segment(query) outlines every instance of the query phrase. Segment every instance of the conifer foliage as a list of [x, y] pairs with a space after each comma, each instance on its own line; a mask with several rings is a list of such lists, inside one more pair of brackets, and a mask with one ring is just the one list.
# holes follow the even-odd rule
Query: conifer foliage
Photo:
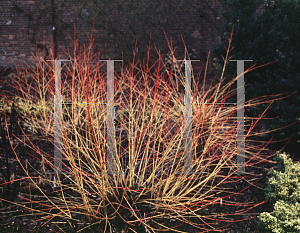
[[268, 179], [268, 185], [266, 189], [266, 201], [274, 203], [274, 210], [272, 214], [265, 212], [261, 213], [259, 218], [260, 220], [259, 225], [263, 232], [267, 230], [271, 232], [300, 232], [300, 206], [299, 202], [300, 198], [300, 166], [299, 162], [294, 164], [293, 163], [289, 156], [284, 153], [282, 154], [277, 153], [277, 155], [274, 160], [278, 161], [277, 172], [272, 167], [269, 174], [273, 176]]

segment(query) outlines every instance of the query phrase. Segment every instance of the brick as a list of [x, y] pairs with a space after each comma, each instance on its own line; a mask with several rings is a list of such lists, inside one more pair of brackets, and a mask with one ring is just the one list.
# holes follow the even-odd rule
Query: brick
[[[31, 41], [32, 38], [36, 39], [38, 43], [43, 43], [44, 39], [47, 47], [50, 53], [51, 47], [51, 36], [53, 36], [51, 10], [51, 2], [42, 0], [30, 1], [15, 1], [16, 5], [26, 12], [31, 14], [31, 20], [25, 15], [15, 10], [10, 0], [2, 0], [0, 3], [0, 24], [2, 25], [0, 41], [0, 48], [6, 50], [7, 56], [1, 49], [1, 56], [5, 56], [5, 60], [1, 60], [0, 66], [8, 68], [17, 62], [20, 55], [27, 62], [35, 60], [30, 53], [36, 54], [36, 44]], [[171, 32], [173, 45], [176, 41], [182, 43], [181, 35], [184, 29], [191, 29], [188, 35], [183, 35], [185, 42], [189, 49], [196, 48], [196, 53], [201, 56], [203, 69], [205, 68], [208, 50], [212, 50], [212, 46], [215, 39], [213, 32], [206, 21], [200, 22], [196, 21], [189, 17], [178, 12], [174, 17], [174, 22], [171, 22], [167, 30]], [[57, 19], [56, 18], [57, 30], [57, 41], [59, 46], [65, 51], [69, 50], [73, 56], [73, 41], [69, 39], [74, 37], [74, 22], [76, 25], [77, 38], [83, 39], [85, 35], [84, 30], [91, 34], [91, 28], [83, 28], [78, 18], [75, 14], [73, 5], [79, 9], [78, 1], [74, 0], [64, 1], [66, 0], [55, 0]], [[101, 58], [121, 58], [122, 53], [112, 46], [106, 46], [101, 54]], [[217, 25], [213, 21], [217, 22], [216, 15], [211, 11], [208, 10], [202, 13], [212, 21], [212, 25]], [[212, 0], [211, 5], [217, 12], [221, 12], [222, 8], [219, 1], [224, 0]], [[156, 31], [157, 26], [157, 18], [147, 15], [147, 20], [153, 23], [152, 31]], [[194, 16], [200, 11], [207, 9], [199, 4], [189, 13]], [[94, 30], [93, 35], [98, 35], [103, 37], [107, 36], [103, 28]], [[208, 73], [212, 73], [212, 63], [214, 55], [211, 52]], [[158, 38], [167, 45], [165, 36], [162, 30]], [[184, 54], [184, 45], [177, 47], [178, 54]], [[110, 20], [115, 20], [118, 16], [116, 12], [109, 15]], [[101, 2], [103, 9], [108, 9], [107, 2]], [[263, 13], [264, 5], [256, 13], [257, 15]], [[125, 35], [132, 35], [127, 25]], [[97, 51], [103, 48], [104, 44], [97, 44]], [[129, 21], [136, 24], [141, 25], [139, 18], [138, 21]], [[117, 29], [122, 30], [125, 24], [121, 22], [121, 26]], [[151, 48], [151, 53], [156, 55], [155, 48]], [[110, 6], [111, 12], [114, 12], [115, 6]], [[42, 15], [40, 10], [45, 8], [46, 10]], [[11, 25], [5, 24], [11, 19]], [[133, 13], [137, 7], [133, 6]], [[216, 33], [216, 37], [220, 36], [220, 33]], [[171, 36], [167, 35], [170, 42]], [[42, 52], [42, 48], [37, 51]], [[222, 21], [222, 15], [219, 16]], [[36, 35], [33, 34], [36, 29]]]

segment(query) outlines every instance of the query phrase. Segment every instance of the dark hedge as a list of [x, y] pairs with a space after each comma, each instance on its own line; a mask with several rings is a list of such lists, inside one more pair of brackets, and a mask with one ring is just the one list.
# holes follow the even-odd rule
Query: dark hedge
[[[220, 79], [224, 62], [221, 56], [226, 57], [226, 51], [223, 46], [228, 47], [228, 42], [234, 25], [233, 37], [230, 48], [233, 49], [229, 54], [229, 59], [244, 59], [253, 60], [253, 62], [245, 62], [245, 71], [256, 63], [258, 66], [273, 62], [273, 63], [256, 69], [250, 72], [245, 74], [245, 85], [250, 84], [245, 89], [245, 101], [267, 95], [283, 94], [279, 97], [291, 96], [280, 100], [275, 100], [264, 116], [268, 118], [273, 117], [278, 117], [275, 119], [265, 119], [261, 121], [266, 125], [266, 130], [277, 129], [282, 127], [286, 127], [275, 132], [271, 132], [266, 135], [266, 139], [270, 139], [274, 136], [272, 142], [279, 140], [287, 139], [282, 142], [271, 145], [270, 148], [276, 150], [281, 149], [288, 141], [291, 136], [290, 142], [285, 146], [285, 151], [298, 158], [300, 157], [300, 112], [299, 108], [300, 104], [300, 94], [298, 89], [300, 85], [300, 59], [299, 55], [300, 49], [299, 35], [300, 29], [300, 9], [297, 5], [297, 0], [274, 0], [273, 3], [268, 0], [265, 11], [259, 16], [255, 16], [254, 13], [259, 5], [263, 4], [264, 0], [227, 0], [227, 7], [222, 14], [225, 20], [222, 29], [222, 33], [221, 40], [216, 40], [213, 51], [218, 57], [214, 59], [214, 67]], [[228, 62], [225, 69], [224, 84], [232, 80], [233, 75], [237, 70], [237, 62]], [[248, 116], [259, 117], [270, 103], [261, 105], [254, 109], [249, 109]], [[228, 100], [236, 103], [236, 95]], [[232, 88], [236, 88], [236, 82], [232, 84]], [[288, 127], [287, 126], [293, 123], [296, 123]]]

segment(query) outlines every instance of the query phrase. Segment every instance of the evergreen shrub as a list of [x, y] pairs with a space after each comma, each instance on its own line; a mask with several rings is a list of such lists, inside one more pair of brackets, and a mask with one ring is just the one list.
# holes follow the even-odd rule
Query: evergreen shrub
[[259, 219], [260, 219], [259, 226], [264, 232], [268, 231], [273, 232], [300, 232], [300, 206], [299, 202], [300, 198], [300, 166], [299, 162], [293, 164], [292, 160], [284, 153], [280, 155], [277, 151], [277, 156], [273, 159], [278, 162], [277, 171], [275, 171], [272, 167], [269, 173], [272, 177], [268, 178], [268, 185], [265, 191], [266, 201], [270, 202], [274, 204], [274, 209], [273, 213], [264, 212], [260, 214]]

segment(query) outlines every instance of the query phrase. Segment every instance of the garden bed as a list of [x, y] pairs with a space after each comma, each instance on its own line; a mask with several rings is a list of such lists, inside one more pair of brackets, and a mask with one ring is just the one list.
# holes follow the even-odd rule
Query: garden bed
[[[75, 232], [84, 225], [89, 225], [86, 219], [78, 219], [79, 224], [72, 222], [67, 222], [58, 218], [56, 223], [46, 224], [43, 227], [41, 221], [30, 221], [38, 219], [36, 214], [16, 217], [16, 216], [25, 213], [25, 208], [13, 205], [22, 202], [21, 198], [17, 196], [24, 192], [28, 193], [29, 188], [34, 200], [34, 195], [37, 191], [34, 187], [30, 188], [29, 183], [22, 180], [26, 175], [11, 150], [5, 150], [2, 148], [0, 154], [1, 165], [0, 170], [0, 184], [5, 181], [7, 172], [6, 161], [7, 153], [9, 153], [9, 160], [10, 174], [14, 176], [14, 180], [20, 180], [12, 183], [10, 186], [6, 185], [1, 189], [0, 194], [2, 199], [6, 199], [12, 201], [9, 203], [2, 201], [0, 205], [1, 211], [0, 226], [1, 232]], [[265, 163], [260, 163], [260, 167], [254, 168], [252, 167], [247, 170], [250, 173], [259, 174], [257, 182], [252, 186], [242, 195], [225, 198], [222, 201], [203, 209], [203, 214], [208, 215], [212, 213], [229, 214], [234, 212], [241, 208], [235, 203], [260, 203], [264, 201], [264, 188], [266, 187], [267, 175], [268, 170], [272, 165]], [[41, 163], [29, 154], [38, 156], [33, 150], [21, 143], [15, 146], [15, 149], [23, 166], [28, 167], [29, 175], [34, 176], [38, 174], [34, 170], [41, 170]], [[256, 217], [249, 220], [233, 223], [226, 232], [259, 232], [257, 224], [258, 218]], [[244, 220], [258, 215], [262, 212], [271, 212], [273, 207], [268, 204], [263, 204], [250, 210], [242, 216], [235, 217], [235, 220]], [[43, 141], [36, 138], [32, 142], [44, 151], [50, 152], [54, 150], [52, 144], [47, 141]], [[11, 80], [6, 76], [0, 79], [4, 81], [1, 89], [4, 91], [14, 91], [6, 84]], [[249, 186], [249, 183], [244, 180], [238, 180], [236, 184], [236, 189], [241, 190]], [[43, 190], [50, 195], [53, 193], [53, 186], [45, 184]], [[101, 227], [97, 230], [95, 225], [91, 230], [87, 229], [81, 232], [101, 232]], [[199, 232], [190, 226], [190, 232]], [[225, 183], [221, 188], [233, 188], [227, 187]], [[173, 222], [173, 219], [168, 219], [164, 221]], [[31, 134], [29, 128], [26, 133]], [[20, 132], [14, 131], [17, 136]], [[0, 141], [3, 145], [3, 136]], [[32, 204], [27, 204], [29, 208]], [[223, 226], [227, 224], [219, 224]], [[227, 218], [224, 215], [224, 220]], [[176, 220], [173, 224], [176, 225]], [[31, 135], [36, 137], [37, 135]], [[232, 186], [231, 182], [229, 185]]]

